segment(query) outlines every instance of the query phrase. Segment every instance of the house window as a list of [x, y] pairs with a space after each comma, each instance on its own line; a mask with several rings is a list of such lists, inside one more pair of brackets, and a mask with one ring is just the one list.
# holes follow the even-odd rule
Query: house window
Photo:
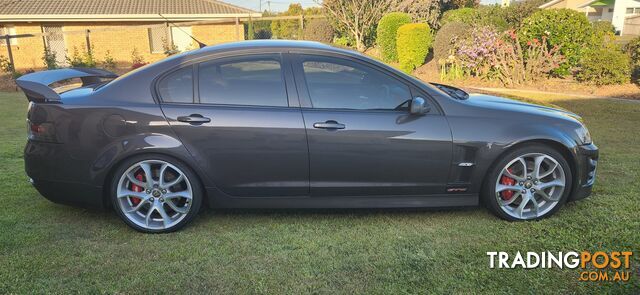
[[640, 7], [637, 7], [633, 8], [627, 8], [626, 10], [626, 14], [640, 14]]
[[149, 42], [150, 49], [151, 53], [163, 53], [165, 50], [165, 44], [169, 44], [170, 40], [169, 41], [169, 36], [167, 28], [163, 26], [164, 27], [156, 27], [148, 28]]
[[[16, 31], [14, 26], [0, 26], [0, 36], [9, 35], [16, 35]], [[11, 38], [10, 40], [10, 44], [13, 45], [17, 45], [18, 43], [18, 39], [16, 38]], [[1, 37], [0, 44], [1, 45], [6, 45], [6, 39], [2, 38]]]

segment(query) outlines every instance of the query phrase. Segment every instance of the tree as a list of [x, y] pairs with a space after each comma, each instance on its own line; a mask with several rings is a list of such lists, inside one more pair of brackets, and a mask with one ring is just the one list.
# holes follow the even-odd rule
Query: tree
[[[279, 39], [298, 39], [300, 32], [299, 20], [295, 19], [290, 20], [283, 20], [273, 21], [271, 24], [271, 30], [274, 36]], [[288, 10], [278, 15], [279, 16], [295, 16], [302, 15], [304, 10], [301, 5], [302, 4], [294, 3], [289, 5]]]
[[395, 10], [398, 11], [405, 12], [411, 15], [414, 21], [418, 22], [427, 23], [432, 28], [439, 28], [439, 20], [442, 13], [442, 9], [450, 0], [400, 0]]
[[[336, 26], [337, 30], [349, 36], [355, 41], [357, 51], [364, 51], [370, 45], [371, 37], [375, 30], [377, 24], [384, 14], [388, 12], [397, 5], [398, 0], [324, 0], [321, 4], [325, 10], [328, 18]], [[319, 0], [314, 0], [320, 4]]]

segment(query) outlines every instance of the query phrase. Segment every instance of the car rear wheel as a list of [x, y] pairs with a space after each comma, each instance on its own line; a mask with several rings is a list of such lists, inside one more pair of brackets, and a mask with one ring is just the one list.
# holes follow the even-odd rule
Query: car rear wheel
[[544, 218], [553, 214], [565, 203], [571, 190], [572, 182], [572, 176], [570, 168], [565, 158], [555, 150], [547, 146], [536, 144], [516, 149], [504, 156], [495, 166], [487, 178], [483, 195], [486, 206], [496, 215], [507, 220], [535, 220]]
[[150, 233], [159, 233], [170, 232], [180, 229], [192, 220], [199, 211], [202, 200], [202, 189], [194, 173], [187, 167], [174, 159], [160, 155], [133, 157], [121, 165], [114, 175], [111, 193], [111, 198], [115, 209], [124, 222], [138, 231]]

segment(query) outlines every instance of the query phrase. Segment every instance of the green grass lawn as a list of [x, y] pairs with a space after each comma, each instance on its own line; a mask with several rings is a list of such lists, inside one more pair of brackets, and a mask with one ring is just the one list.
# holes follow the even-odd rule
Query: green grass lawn
[[[460, 293], [640, 293], [639, 257], [640, 233], [640, 103], [606, 100], [544, 98], [545, 103], [553, 103], [583, 116], [601, 152], [598, 180], [591, 198], [567, 205], [553, 217], [539, 222], [510, 223], [498, 219], [482, 209], [428, 211], [422, 210], [367, 210], [209, 211], [201, 215], [188, 227], [176, 234], [146, 235], [131, 230], [112, 212], [101, 212], [58, 205], [45, 200], [29, 184], [23, 168], [22, 150], [26, 140], [25, 127], [26, 99], [19, 93], [0, 93], [0, 293], [201, 293]], [[607, 283], [578, 282], [578, 269], [489, 269], [486, 251], [548, 251], [635, 251], [630, 283]]]

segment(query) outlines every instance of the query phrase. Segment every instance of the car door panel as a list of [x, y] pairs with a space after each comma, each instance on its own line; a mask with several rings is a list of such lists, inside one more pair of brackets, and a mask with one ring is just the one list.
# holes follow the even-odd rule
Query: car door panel
[[[401, 107], [404, 101], [411, 99], [412, 93], [409, 86], [377, 70], [358, 63], [328, 56], [293, 54], [294, 70], [309, 142], [311, 196], [328, 196], [407, 195], [427, 195], [444, 193], [451, 162], [452, 147], [450, 130], [447, 120], [435, 107], [431, 113], [422, 116], [409, 114], [408, 109]], [[355, 102], [348, 102], [353, 96], [357, 96]], [[382, 111], [374, 108], [389, 108]], [[312, 63], [306, 68], [306, 62]], [[350, 105], [357, 109], [348, 109]], [[386, 79], [391, 79], [389, 84]]]
[[[296, 95], [286, 90], [287, 72], [282, 73], [282, 80], [274, 75], [273, 60], [280, 62], [280, 54], [248, 56], [243, 56], [205, 62], [194, 66], [197, 75], [195, 88], [201, 91], [195, 93], [197, 103], [162, 103], [162, 109], [170, 125], [197, 162], [213, 181], [218, 189], [233, 197], [304, 197], [309, 195], [309, 178], [307, 137], [300, 107], [288, 107], [289, 95]], [[262, 101], [272, 106], [258, 106]], [[290, 70], [289, 66], [280, 66], [284, 70]]]
[[311, 196], [355, 196], [378, 195], [418, 195], [442, 193], [447, 179], [451, 158], [451, 136], [448, 125], [443, 116], [431, 116], [415, 117], [403, 112], [389, 112], [379, 111], [365, 112], [318, 110], [305, 109], [303, 112], [306, 126], [312, 126], [317, 122], [324, 122], [330, 119], [344, 125], [344, 129], [336, 130], [319, 129], [311, 127], [307, 129], [309, 144], [311, 175]]
[[[220, 189], [231, 196], [246, 197], [291, 196], [307, 196], [309, 191], [308, 168], [308, 155], [305, 130], [300, 109], [273, 108], [273, 109], [201, 106], [188, 106], [164, 105], [163, 110], [170, 124], [195, 159], [209, 175]], [[191, 124], [177, 121], [179, 115], [197, 113], [209, 118], [211, 122], [195, 126]]]

